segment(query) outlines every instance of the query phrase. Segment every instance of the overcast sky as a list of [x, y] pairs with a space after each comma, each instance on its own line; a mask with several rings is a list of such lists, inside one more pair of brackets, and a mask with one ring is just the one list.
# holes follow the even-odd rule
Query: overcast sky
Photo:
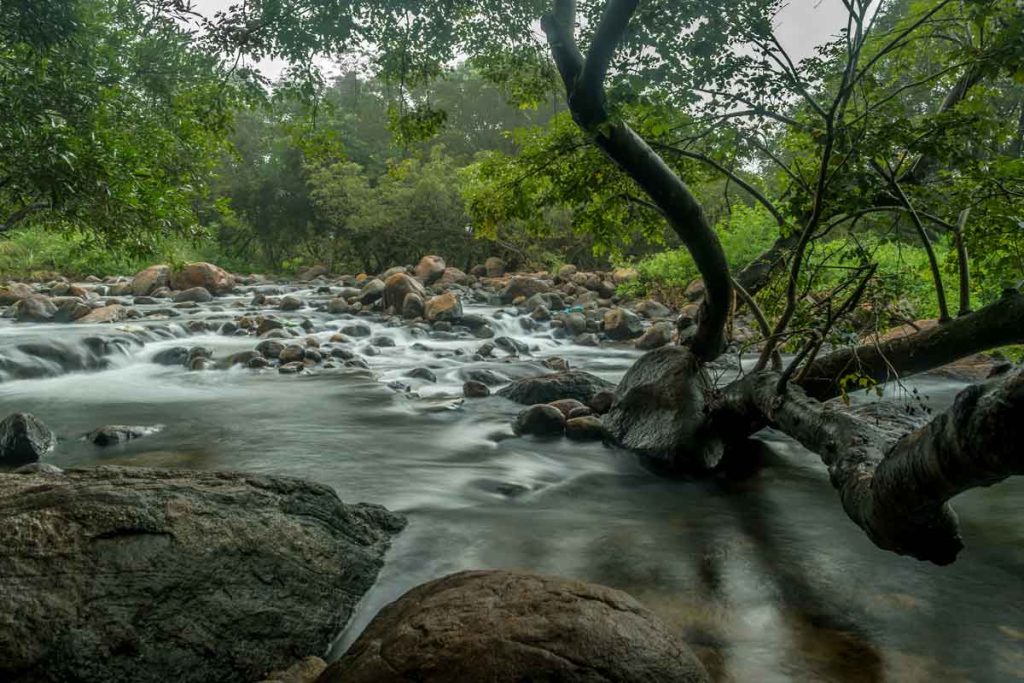
[[[841, 0], [791, 0], [778, 16], [777, 33], [779, 40], [794, 59], [799, 59], [809, 54], [814, 47], [833, 36], [843, 27], [846, 17], [846, 10]], [[233, 4], [237, 4], [240, 0], [193, 0], [194, 7], [202, 13], [208, 15], [219, 9], [224, 9]], [[285, 63], [267, 60], [259, 63], [261, 70], [270, 78], [276, 78], [285, 67]]]

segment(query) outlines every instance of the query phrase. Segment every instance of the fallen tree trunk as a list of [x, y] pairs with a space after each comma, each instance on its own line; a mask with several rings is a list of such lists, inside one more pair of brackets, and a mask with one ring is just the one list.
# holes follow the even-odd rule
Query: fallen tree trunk
[[976, 311], [940, 325], [888, 341], [871, 343], [839, 350], [816, 360], [807, 370], [799, 382], [808, 395], [823, 400], [841, 394], [843, 378], [850, 376], [867, 377], [880, 383], [936, 368], [983, 351], [1012, 344], [1024, 343], [1024, 293], [1010, 291], [1000, 299]]
[[839, 491], [844, 510], [878, 547], [942, 565], [952, 563], [963, 546], [956, 516], [947, 501], [969, 488], [992, 485], [1012, 475], [1024, 474], [1024, 452], [1017, 446], [1024, 437], [1024, 367], [1002, 377], [963, 390], [949, 409], [924, 426], [894, 440], [891, 433], [832, 404], [824, 404], [806, 395], [799, 387], [789, 387], [779, 393], [776, 373], [756, 373], [729, 386], [714, 410], [711, 420], [718, 432], [734, 438], [741, 432], [767, 426], [778, 429], [819, 455], [828, 468], [833, 486]]

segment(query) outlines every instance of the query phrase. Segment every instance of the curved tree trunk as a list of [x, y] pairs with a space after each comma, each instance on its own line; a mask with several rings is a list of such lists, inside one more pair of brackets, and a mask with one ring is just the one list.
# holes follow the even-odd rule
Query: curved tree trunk
[[866, 377], [880, 383], [932, 369], [989, 349], [1014, 344], [1024, 343], [1024, 293], [1010, 290], [1001, 299], [973, 312], [932, 328], [899, 338], [839, 350], [816, 360], [803, 375], [800, 384], [811, 397], [825, 399], [840, 395], [842, 378], [852, 375]]
[[844, 511], [881, 548], [942, 565], [952, 563], [963, 546], [955, 514], [947, 503], [952, 497], [970, 488], [992, 485], [1012, 475], [1024, 474], [1024, 451], [1018, 447], [1024, 437], [1024, 367], [1002, 377], [963, 390], [950, 408], [929, 423], [894, 440], [891, 433], [832, 404], [824, 404], [807, 396], [802, 390], [793, 386], [778, 394], [778, 376], [773, 373], [757, 373], [730, 386], [714, 410], [711, 422], [730, 434], [767, 425], [779, 429], [819, 455], [828, 468], [833, 486], [839, 491]]
[[726, 347], [725, 329], [732, 306], [732, 282], [725, 254], [717, 235], [705, 216], [701, 205], [683, 181], [648, 144], [625, 123], [610, 116], [606, 106], [604, 82], [612, 57], [640, 0], [609, 0], [585, 60], [575, 42], [575, 2], [571, 0], [555, 0], [553, 12], [544, 16], [541, 22], [566, 90], [569, 108], [580, 127], [591, 136], [595, 144], [647, 193], [686, 246], [704, 279], [705, 292], [696, 332], [689, 344], [699, 360], [710, 361], [719, 356]]

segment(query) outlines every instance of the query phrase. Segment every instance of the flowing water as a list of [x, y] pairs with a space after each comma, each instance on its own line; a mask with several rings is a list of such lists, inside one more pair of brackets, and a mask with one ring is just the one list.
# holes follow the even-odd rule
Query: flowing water
[[[289, 376], [243, 369], [197, 372], [151, 363], [157, 351], [179, 345], [210, 347], [216, 358], [255, 347], [254, 338], [186, 334], [180, 320], [234, 318], [243, 300], [229, 298], [177, 321], [136, 321], [120, 326], [26, 325], [0, 320], [0, 414], [29, 410], [55, 429], [61, 441], [48, 461], [63, 467], [109, 464], [237, 470], [308, 478], [333, 486], [344, 500], [376, 502], [409, 515], [410, 525], [395, 541], [380, 577], [332, 652], [341, 653], [380, 608], [420, 582], [466, 568], [508, 568], [563, 575], [617, 587], [637, 597], [687, 638], [719, 681], [1003, 681], [1024, 680], [1024, 482], [1010, 481], [957, 498], [967, 548], [954, 566], [940, 568], [880, 551], [845, 517], [819, 460], [783, 436], [765, 431], [750, 452], [765, 465], [745, 480], [676, 481], [650, 474], [628, 453], [602, 445], [512, 437], [509, 421], [521, 407], [499, 397], [462, 401], [459, 397], [467, 368], [487, 368], [510, 379], [548, 372], [538, 361], [552, 354], [615, 381], [639, 354], [628, 348], [583, 348], [556, 341], [545, 331], [525, 332], [513, 316], [497, 321], [498, 331], [530, 344], [532, 352], [514, 361], [469, 361], [480, 339], [439, 339], [370, 321], [374, 334], [392, 337], [396, 344], [367, 359], [372, 371], [347, 369]], [[157, 434], [104, 450], [80, 439], [82, 434], [104, 424], [163, 425]], [[938, 378], [916, 382], [934, 408], [944, 408], [961, 385]], [[317, 320], [323, 341], [345, 321], [325, 313], [301, 311], [287, 316]], [[413, 367], [432, 368], [437, 384], [403, 377]], [[466, 311], [491, 316], [500, 309], [472, 305]], [[410, 392], [391, 386], [396, 380], [412, 387]]]

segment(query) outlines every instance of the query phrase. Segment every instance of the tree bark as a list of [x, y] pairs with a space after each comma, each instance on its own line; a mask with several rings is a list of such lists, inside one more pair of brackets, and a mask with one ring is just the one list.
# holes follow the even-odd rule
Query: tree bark
[[645, 191], [655, 205], [659, 207], [692, 256], [705, 282], [705, 292], [696, 332], [689, 345], [700, 361], [712, 361], [724, 351], [726, 343], [725, 330], [732, 305], [732, 282], [725, 254], [717, 235], [707, 219], [700, 204], [687, 186], [651, 147], [624, 122], [610, 116], [606, 104], [604, 82], [612, 57], [638, 4], [638, 0], [609, 0], [585, 60], [576, 45], [573, 33], [575, 22], [575, 3], [570, 0], [555, 0], [554, 11], [542, 18], [542, 25], [566, 90], [570, 110], [579, 126], [590, 135], [596, 145]]
[[841, 380], [848, 375], [864, 376], [880, 383], [936, 368], [977, 353], [1002, 346], [1024, 343], [1024, 294], [1011, 289], [999, 300], [947, 323], [884, 342], [874, 342], [851, 348], [842, 349], [817, 359], [803, 375], [800, 384], [811, 397], [824, 400], [841, 394]]

